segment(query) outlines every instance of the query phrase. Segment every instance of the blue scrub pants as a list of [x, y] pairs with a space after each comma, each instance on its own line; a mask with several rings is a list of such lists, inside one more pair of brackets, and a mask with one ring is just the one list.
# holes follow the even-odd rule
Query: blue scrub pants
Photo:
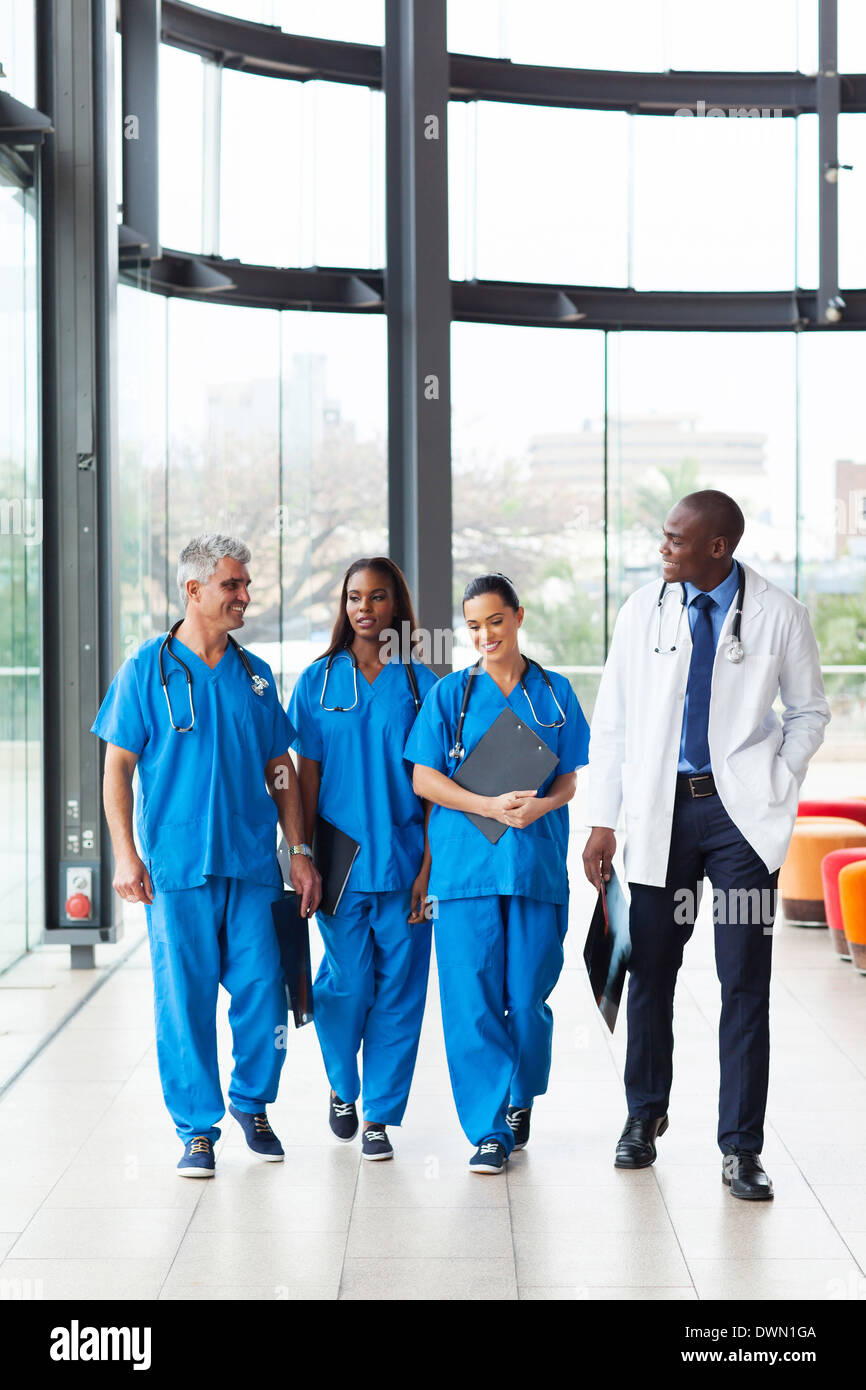
[[248, 1114], [261, 1113], [276, 1097], [284, 1057], [287, 1002], [271, 908], [284, 890], [240, 879], [212, 876], [198, 887], [172, 891], [155, 891], [153, 904], [146, 909], [153, 973], [158, 1064], [165, 1102], [182, 1142], [201, 1134], [215, 1141], [220, 1135], [218, 1123], [225, 1111], [218, 1069], [216, 1015], [219, 984], [231, 995], [229, 1018], [232, 1032], [234, 1066], [228, 1092], [234, 1107]]
[[339, 905], [339, 915], [316, 914], [325, 951], [314, 985], [314, 1019], [330, 1085], [342, 1101], [355, 1102], [361, 1090], [357, 1058], [363, 1041], [363, 1112], [366, 1119], [399, 1126], [404, 1115], [416, 1059], [426, 997], [431, 945], [431, 923], [409, 924], [410, 891], [406, 889], [387, 892], [345, 891]]
[[551, 1058], [553, 1014], [546, 1002], [558, 979], [563, 965], [563, 943], [567, 928], [567, 906], [516, 896], [490, 896], [477, 898], [440, 900], [435, 936], [446, 1051], [455, 1104], [464, 1133], [474, 1146], [491, 1137], [500, 1140], [510, 1154], [514, 1140], [505, 1118], [508, 1105], [531, 1108], [534, 1098], [547, 1090]]

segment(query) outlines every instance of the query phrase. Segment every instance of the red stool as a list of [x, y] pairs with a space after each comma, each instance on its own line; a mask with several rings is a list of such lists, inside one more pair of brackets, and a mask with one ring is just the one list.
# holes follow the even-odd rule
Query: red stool
[[851, 961], [851, 951], [844, 930], [838, 883], [840, 871], [850, 864], [866, 860], [866, 846], [833, 850], [820, 861], [827, 921], [832, 941], [841, 960]]
[[853, 963], [860, 973], [866, 975], [866, 860], [862, 860], [841, 868], [839, 875], [839, 894], [845, 933], [849, 943]]
[[837, 818], [859, 821], [866, 824], [866, 799], [860, 798], [845, 798], [829, 800], [804, 800], [799, 803], [797, 814], [798, 818], [804, 817]]

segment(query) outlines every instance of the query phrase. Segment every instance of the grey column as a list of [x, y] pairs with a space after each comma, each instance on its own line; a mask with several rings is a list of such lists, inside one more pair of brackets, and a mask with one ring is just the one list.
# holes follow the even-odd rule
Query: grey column
[[834, 303], [839, 297], [838, 268], [838, 158], [837, 127], [840, 105], [840, 82], [838, 70], [837, 0], [819, 0], [819, 72], [817, 80], [816, 101], [819, 130], [819, 270], [818, 321], [827, 325], [839, 321], [841, 306]]
[[[387, 260], [385, 281], [388, 325], [390, 554], [406, 572], [422, 625], [429, 630], [451, 628], [453, 609], [451, 539], [450, 372], [451, 295], [448, 264], [447, 116], [449, 81], [445, 0], [386, 0], [386, 41], [384, 67], [386, 102]], [[438, 663], [440, 674], [451, 667]]]
[[[39, 53], [39, 98], [56, 132], [47, 139], [42, 168], [43, 485], [44, 489], [43, 624], [46, 940], [72, 943], [76, 948], [115, 939], [110, 851], [102, 811], [100, 742], [88, 731], [113, 671], [111, 476], [116, 456], [112, 379], [114, 370], [117, 243], [113, 149], [114, 0], [39, 0], [37, 14]], [[83, 921], [66, 912], [67, 897], [82, 881], [89, 882], [91, 911]], [[75, 949], [74, 964], [82, 964], [87, 952]]]

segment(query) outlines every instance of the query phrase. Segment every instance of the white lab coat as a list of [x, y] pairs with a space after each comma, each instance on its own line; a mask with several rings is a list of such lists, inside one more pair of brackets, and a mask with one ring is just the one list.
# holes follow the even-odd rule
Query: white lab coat
[[[719, 797], [729, 816], [771, 872], [783, 863], [796, 817], [799, 793], [809, 760], [820, 745], [830, 716], [823, 686], [817, 645], [805, 605], [743, 564], [746, 578], [741, 630], [744, 660], [736, 665], [727, 658], [736, 603], [732, 601], [718, 641], [713, 671], [708, 730], [711, 765]], [[654, 581], [629, 596], [618, 616], [590, 725], [588, 818], [590, 825], [616, 828], [621, 808], [625, 816], [625, 871], [628, 881], [664, 886], [668, 861], [684, 705], [692, 645], [687, 612], [681, 608], [679, 584], [669, 585], [663, 612], [661, 653], [656, 655], [659, 582]], [[781, 720], [772, 707], [779, 694], [785, 709]], [[680, 622], [675, 651], [670, 652], [678, 617]]]

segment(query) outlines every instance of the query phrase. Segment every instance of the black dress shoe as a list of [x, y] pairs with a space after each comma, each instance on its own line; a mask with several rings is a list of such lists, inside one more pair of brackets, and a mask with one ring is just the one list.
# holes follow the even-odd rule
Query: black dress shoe
[[730, 1187], [732, 1196], [747, 1200], [771, 1200], [774, 1195], [772, 1182], [763, 1168], [759, 1155], [754, 1152], [732, 1150], [723, 1157], [722, 1178], [724, 1183]]
[[668, 1129], [668, 1116], [652, 1120], [629, 1116], [616, 1148], [615, 1167], [634, 1169], [650, 1166], [656, 1159], [655, 1140]]

